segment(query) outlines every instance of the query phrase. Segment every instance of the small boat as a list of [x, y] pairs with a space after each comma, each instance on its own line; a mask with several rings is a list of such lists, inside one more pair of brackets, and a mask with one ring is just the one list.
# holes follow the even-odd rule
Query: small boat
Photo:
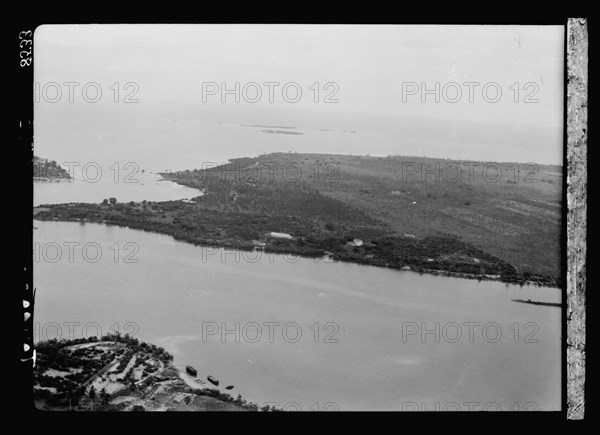
[[209, 382], [210, 382], [216, 386], [220, 385], [219, 384], [219, 380], [215, 378], [214, 377], [209, 375], [207, 378]]
[[227, 390], [230, 390], [234, 388], [234, 386], [232, 385], [230, 385], [224, 388]]
[[197, 376], [197, 370], [190, 366], [186, 366], [186, 372], [191, 375], [193, 376]]

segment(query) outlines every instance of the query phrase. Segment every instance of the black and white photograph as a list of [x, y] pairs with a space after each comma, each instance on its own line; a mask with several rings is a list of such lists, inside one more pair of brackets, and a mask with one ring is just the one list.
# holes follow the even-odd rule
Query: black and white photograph
[[33, 245], [31, 298], [23, 302], [32, 342], [25, 345], [32, 371], [34, 408], [44, 412], [216, 411], [295, 412], [391, 411], [396, 412], [512, 412], [565, 411], [566, 214], [567, 24], [442, 25], [276, 24], [45, 24], [19, 34], [22, 68], [33, 72]]

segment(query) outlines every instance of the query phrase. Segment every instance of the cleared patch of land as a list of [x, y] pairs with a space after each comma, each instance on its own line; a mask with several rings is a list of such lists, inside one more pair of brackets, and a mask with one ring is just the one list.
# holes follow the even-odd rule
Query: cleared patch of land
[[[110, 334], [103, 337], [100, 342], [96, 337], [73, 340], [53, 340], [37, 343], [37, 361], [34, 367], [34, 400], [37, 408], [43, 410], [146, 411], [259, 411], [258, 405], [246, 402], [239, 394], [237, 399], [213, 387], [207, 388], [207, 384], [180, 371], [172, 365], [172, 356], [161, 347], [139, 341], [127, 335]], [[262, 411], [272, 410], [263, 406]]]

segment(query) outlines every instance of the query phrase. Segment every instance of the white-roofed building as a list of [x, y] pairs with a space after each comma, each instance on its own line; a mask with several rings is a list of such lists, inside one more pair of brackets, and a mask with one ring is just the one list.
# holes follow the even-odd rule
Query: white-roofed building
[[283, 239], [291, 239], [293, 238], [290, 234], [277, 232], [270, 232], [265, 234], [266, 237], [269, 237]]

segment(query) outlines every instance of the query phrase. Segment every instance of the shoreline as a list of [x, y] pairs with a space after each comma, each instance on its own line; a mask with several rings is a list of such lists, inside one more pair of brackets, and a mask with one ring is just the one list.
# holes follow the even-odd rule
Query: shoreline
[[38, 360], [34, 370], [34, 400], [39, 410], [108, 411], [264, 411], [272, 409], [259, 408], [259, 404], [247, 401], [238, 394], [236, 398], [199, 378], [190, 376], [174, 364], [173, 356], [163, 348], [139, 340], [126, 334], [115, 333], [103, 336], [66, 340], [45, 340], [37, 342]]
[[49, 177], [38, 177], [34, 176], [33, 179], [34, 182], [51, 182], [55, 183], [66, 182], [72, 182], [74, 179], [70, 177], [69, 178]]
[[[49, 220], [102, 223], [168, 235], [176, 240], [199, 246], [252, 251], [259, 249], [269, 253], [294, 255], [306, 258], [329, 258], [336, 261], [481, 281], [497, 281], [515, 285], [529, 285], [562, 288], [562, 276], [559, 269], [541, 261], [552, 257], [553, 253], [521, 258], [523, 247], [512, 239], [498, 245], [499, 252], [486, 250], [487, 242], [493, 243], [484, 230], [474, 235], [457, 226], [465, 219], [476, 227], [483, 222], [489, 224], [493, 233], [504, 229], [491, 225], [502, 217], [485, 217], [480, 210], [489, 194], [487, 184], [474, 184], [443, 192], [434, 184], [425, 189], [409, 183], [401, 190], [406, 197], [390, 199], [398, 188], [394, 170], [400, 161], [378, 158], [369, 158], [371, 166], [357, 172], [356, 166], [363, 166], [364, 161], [351, 156], [273, 153], [252, 158], [248, 157], [233, 159], [213, 170], [194, 170], [159, 172], [152, 175], [160, 181], [169, 181], [176, 186], [196, 189], [198, 194], [190, 199], [118, 202], [114, 197], [98, 203], [74, 202], [47, 205], [42, 203], [34, 207], [34, 216], [40, 220]], [[272, 157], [276, 162], [268, 180], [238, 179], [239, 168], [252, 168]], [[418, 232], [429, 217], [427, 210], [438, 213], [441, 208], [444, 219], [449, 219], [448, 230]], [[298, 165], [309, 178], [291, 183], [278, 170], [291, 162]], [[315, 166], [326, 170], [320, 159], [326, 158], [334, 165], [336, 185], [324, 183], [332, 174], [315, 172]], [[514, 202], [520, 193], [514, 186], [504, 186], [499, 198]], [[407, 202], [406, 223], [398, 227], [392, 211], [403, 212], [402, 201]], [[218, 175], [218, 171], [233, 172], [234, 180]], [[517, 211], [530, 209], [535, 206], [524, 202]], [[458, 215], [447, 212], [446, 208], [457, 211]], [[523, 225], [523, 232], [529, 228], [530, 222]]]
[[[52, 222], [63, 222], [103, 224], [164, 235], [172, 237], [174, 240], [196, 246], [236, 250], [241, 251], [262, 251], [273, 254], [280, 255], [292, 254], [305, 259], [323, 259], [327, 258], [333, 261], [402, 271], [408, 271], [421, 274], [482, 281], [492, 281], [501, 282], [508, 285], [514, 285], [562, 289], [558, 279], [546, 277], [546, 282], [527, 280], [513, 280], [496, 274], [471, 274], [463, 272], [456, 272], [439, 269], [423, 268], [416, 265], [404, 265], [399, 267], [391, 265], [365, 261], [351, 261], [347, 259], [335, 258], [334, 254], [329, 252], [325, 255], [306, 255], [291, 249], [273, 249], [268, 247], [258, 248], [249, 242], [243, 246], [235, 246], [226, 242], [212, 241], [208, 243], [202, 243], [197, 240], [178, 237], [172, 232], [148, 229], [137, 226], [131, 222], [127, 224], [105, 220], [97, 220], [85, 218], [59, 219], [55, 217], [41, 219], [38, 215], [42, 213], [47, 213], [51, 211], [53, 205], [46, 205], [34, 207], [34, 220]], [[239, 249], [244, 247], [248, 249]]]

